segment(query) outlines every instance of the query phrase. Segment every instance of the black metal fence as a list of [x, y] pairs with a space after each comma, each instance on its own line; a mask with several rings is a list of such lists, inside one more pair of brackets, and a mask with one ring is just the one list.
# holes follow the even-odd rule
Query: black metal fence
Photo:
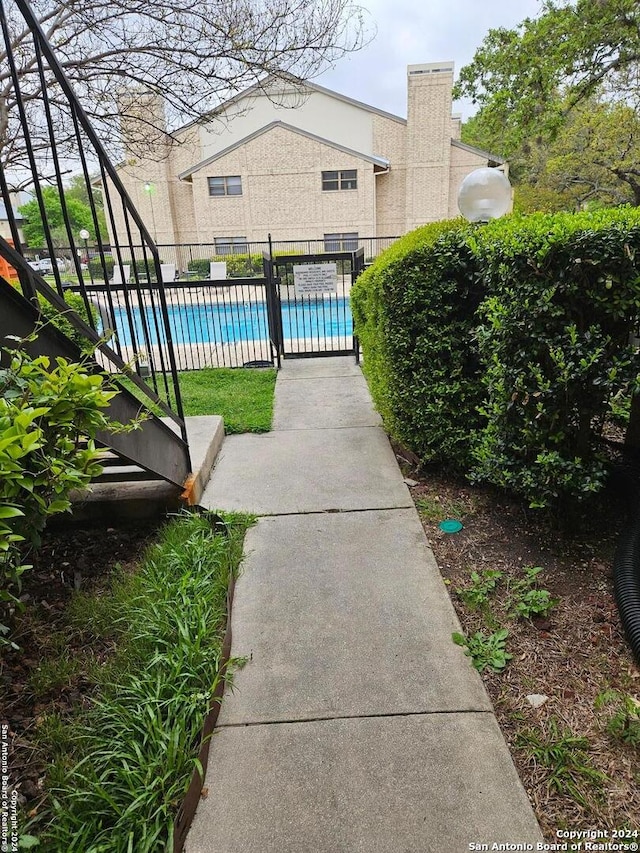
[[[191, 370], [207, 367], [235, 367], [280, 364], [281, 357], [356, 353], [350, 305], [350, 289], [365, 265], [363, 249], [355, 252], [284, 256], [263, 253], [264, 275], [246, 278], [165, 282], [164, 293], [167, 306], [167, 318], [178, 370]], [[152, 284], [144, 284], [132, 292], [127, 284], [94, 283], [82, 286], [99, 318], [100, 333], [116, 337], [123, 357], [136, 363], [143, 374], [158, 357], [158, 351], [166, 342], [166, 328], [153, 322]], [[67, 292], [80, 291], [79, 285], [69, 285]], [[322, 273], [321, 277], [308, 275], [314, 271]]]
[[[221, 281], [202, 280], [192, 281], [178, 281], [164, 287], [168, 323], [178, 370], [193, 370], [205, 367], [236, 367], [271, 364], [275, 362], [275, 351], [270, 337], [267, 280], [262, 277]], [[124, 285], [106, 287], [103, 283], [86, 286], [86, 291], [99, 315], [100, 330], [117, 338], [124, 358], [136, 361], [143, 376], [158, 357], [158, 353], [166, 343], [165, 327], [148, 323], [153, 314], [152, 288], [145, 284], [133, 295]], [[149, 328], [148, 335], [142, 334], [145, 323]]]
[[353, 252], [346, 252], [304, 255], [265, 254], [265, 267], [268, 287], [273, 290], [274, 310], [273, 336], [278, 354], [285, 357], [323, 356], [357, 354], [357, 343], [354, 333], [350, 302], [351, 288], [364, 268], [364, 249]]
[[[348, 247], [336, 246], [335, 242], [318, 239], [272, 241], [235, 243], [226, 249], [219, 243], [156, 244], [160, 262], [165, 268], [165, 279], [205, 280], [210, 277], [210, 263], [225, 264], [225, 273], [228, 278], [242, 278], [263, 275], [263, 253], [271, 249], [274, 256], [334, 254], [343, 250], [351, 252], [362, 249], [366, 265], [396, 241], [399, 237], [368, 237], [350, 241]], [[102, 281], [104, 274], [100, 252], [90, 244], [81, 247], [59, 246], [55, 248], [56, 265], [63, 280], [71, 278], [75, 272], [74, 253], [79, 254], [81, 269], [85, 280]], [[102, 245], [102, 255], [106, 260], [106, 271], [109, 278], [113, 278], [113, 272], [117, 266], [128, 265], [130, 276], [134, 265], [138, 265], [139, 272], [144, 275], [144, 264], [140, 262], [142, 246], [116, 246]], [[49, 250], [24, 247], [22, 252], [28, 259], [43, 267], [46, 274], [53, 275], [53, 264]]]
[[[127, 374], [140, 399], [156, 404], [177, 426], [186, 445], [186, 434], [167, 299], [163, 289], [160, 257], [147, 228], [137, 212], [64, 73], [30, 5], [24, 0], [0, 0], [0, 52], [5, 54], [8, 77], [3, 95], [3, 162], [0, 171], [0, 196], [7, 210], [12, 239], [0, 239], [3, 278], [16, 286], [48, 318], [64, 313], [79, 337], [94, 341], [97, 361], [108, 370]], [[19, 185], [28, 189], [36, 200], [42, 225], [44, 248], [37, 253], [52, 260], [48, 263], [28, 264], [29, 255], [20, 245], [19, 225], [13, 212], [11, 188]], [[91, 210], [91, 224], [86, 233], [75, 233], [65, 195], [65, 182], [70, 172], [76, 174], [76, 188], [82, 185]], [[102, 286], [101, 304], [115, 317], [116, 307], [123, 312], [130, 337], [128, 346], [119, 334], [101, 341], [104, 328], [93, 300], [92, 287], [98, 280]], [[124, 223], [127, 241], [106, 251], [109, 238], [100, 225], [101, 218], [92, 187], [97, 176], [103, 184], [103, 211], [114, 232], [116, 217]], [[24, 40], [18, 53], [12, 50], [16, 34], [26, 31], [31, 33], [32, 49], [26, 49]], [[51, 193], [61, 213], [61, 223], [51, 224]], [[130, 269], [129, 287], [118, 287], [116, 273]], [[83, 256], [90, 240], [96, 247], [90, 260]], [[144, 302], [147, 308], [134, 323], [135, 308]], [[75, 299], [68, 296], [75, 289]]]

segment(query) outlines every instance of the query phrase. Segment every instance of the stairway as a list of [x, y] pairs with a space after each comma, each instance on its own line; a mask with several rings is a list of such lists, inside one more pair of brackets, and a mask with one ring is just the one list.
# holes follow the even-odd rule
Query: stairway
[[[160, 418], [150, 413], [137, 430], [126, 433], [100, 432], [96, 440], [106, 448], [104, 459], [107, 467], [102, 481], [111, 482], [165, 480], [182, 490], [186, 485], [192, 469], [185, 429], [179, 434]], [[0, 343], [4, 343], [8, 335], [27, 339], [38, 327], [37, 338], [24, 346], [33, 355], [61, 356], [73, 362], [82, 357], [78, 347], [58, 329], [51, 324], [41, 325], [43, 319], [40, 311], [5, 279], [0, 276]], [[62, 311], [69, 322], [97, 345], [101, 342], [99, 335], [69, 310], [63, 301], [40, 276], [31, 272], [32, 282], [39, 292], [43, 293]], [[106, 413], [110, 419], [122, 423], [128, 423], [137, 417], [141, 407], [140, 400], [124, 387], [112, 401]], [[154, 391], [135, 375], [128, 376], [147, 397], [150, 404], [162, 404]], [[110, 351], [109, 358], [114, 367], [126, 372], [128, 367]], [[96, 360], [88, 360], [89, 370], [104, 372]], [[178, 428], [184, 427], [184, 420], [171, 413]], [[20, 256], [8, 259], [20, 268]], [[0, 237], [0, 255], [7, 252]]]

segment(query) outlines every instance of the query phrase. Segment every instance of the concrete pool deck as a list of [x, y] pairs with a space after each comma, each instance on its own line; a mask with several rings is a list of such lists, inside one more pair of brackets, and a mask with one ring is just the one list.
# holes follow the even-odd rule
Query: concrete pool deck
[[226, 693], [210, 751], [206, 799], [202, 799], [186, 843], [186, 853], [464, 853], [472, 843], [537, 843], [542, 836], [479, 677], [450, 635], [459, 625], [408, 490], [371, 402], [362, 374], [350, 357], [286, 361], [277, 381], [273, 432], [264, 435], [227, 437], [201, 503], [212, 509], [242, 509], [260, 516], [245, 541], [245, 557], [232, 611], [233, 655], [247, 657], [247, 664], [235, 674], [233, 690]]

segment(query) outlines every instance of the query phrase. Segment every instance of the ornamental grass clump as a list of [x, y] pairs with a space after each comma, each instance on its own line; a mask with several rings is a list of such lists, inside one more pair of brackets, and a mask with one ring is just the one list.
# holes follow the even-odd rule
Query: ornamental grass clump
[[229, 581], [241, 562], [243, 536], [253, 519], [243, 516], [227, 516], [226, 533], [214, 532], [209, 516], [185, 513], [166, 526], [157, 544], [151, 546], [137, 572], [118, 574], [111, 590], [96, 598], [89, 595], [78, 596], [72, 607], [71, 621], [82, 631], [116, 648], [113, 658], [92, 670], [94, 683], [88, 710], [76, 709], [76, 718], [68, 723], [73, 737], [48, 771], [47, 786], [50, 798], [26, 830], [46, 849], [95, 853], [130, 850], [139, 853], [172, 850], [176, 818], [194, 771], [203, 772], [198, 757], [202, 729], [218, 680], [229, 677], [221, 663]]

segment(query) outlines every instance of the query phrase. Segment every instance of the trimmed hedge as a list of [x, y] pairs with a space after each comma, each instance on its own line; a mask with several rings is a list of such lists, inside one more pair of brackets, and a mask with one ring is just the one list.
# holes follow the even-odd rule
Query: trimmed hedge
[[[151, 274], [151, 281], [156, 282], [156, 272], [152, 255], [148, 255], [147, 261], [143, 258], [135, 260], [135, 270], [137, 270], [139, 280], [143, 282], [147, 282], [147, 269]], [[96, 257], [91, 259], [88, 264], [88, 269], [92, 277], [97, 280], [103, 280], [104, 272], [100, 258]], [[113, 273], [116, 263], [116, 259], [111, 255], [105, 255], [104, 258], [107, 274], [109, 279], [113, 279]], [[131, 281], [134, 281], [134, 264], [130, 261], [124, 260], [122, 265], [129, 265], [130, 271]], [[164, 263], [164, 260], [160, 259], [160, 264]], [[208, 264], [207, 266], [207, 275], [208, 273]]]
[[[102, 280], [104, 276], [104, 271], [100, 257], [90, 258], [88, 262], [88, 270], [93, 279], [98, 280]], [[104, 254], [104, 260], [106, 269], [107, 277], [112, 280], [115, 264], [115, 258], [108, 254]]]
[[209, 279], [210, 267], [210, 261], [224, 261], [227, 265], [227, 275], [231, 278], [237, 277], [239, 278], [261, 276], [263, 273], [263, 259], [261, 254], [225, 255], [215, 256], [210, 259], [195, 259], [188, 262], [188, 271], [195, 272], [204, 280]]
[[533, 506], [561, 506], [581, 500], [603, 486], [609, 466], [601, 438], [614, 396], [634, 391], [640, 368], [640, 359], [628, 339], [640, 316], [640, 210], [620, 209], [578, 214], [538, 215], [495, 222], [475, 232], [470, 243], [491, 295], [481, 308], [478, 335], [481, 355], [486, 366], [484, 377], [486, 400], [483, 410], [488, 422], [473, 453], [476, 459], [473, 476], [522, 493]]
[[354, 286], [352, 298], [355, 327], [364, 351], [364, 368], [376, 404], [392, 437], [409, 447], [425, 462], [436, 462], [525, 495], [533, 507], [566, 507], [601, 489], [608, 467], [601, 440], [603, 427], [616, 401], [640, 390], [640, 357], [628, 338], [640, 320], [640, 244], [640, 210], [627, 208], [589, 213], [508, 217], [478, 228], [457, 220], [426, 226], [406, 236], [385, 252]]
[[356, 331], [365, 355], [363, 366], [374, 401], [392, 437], [413, 450], [424, 462], [437, 462], [451, 468], [466, 470], [471, 461], [469, 439], [483, 424], [478, 408], [482, 400], [477, 349], [473, 337], [476, 310], [485, 294], [468, 244], [469, 226], [460, 219], [427, 225], [405, 236], [376, 260], [357, 281], [350, 293]]

